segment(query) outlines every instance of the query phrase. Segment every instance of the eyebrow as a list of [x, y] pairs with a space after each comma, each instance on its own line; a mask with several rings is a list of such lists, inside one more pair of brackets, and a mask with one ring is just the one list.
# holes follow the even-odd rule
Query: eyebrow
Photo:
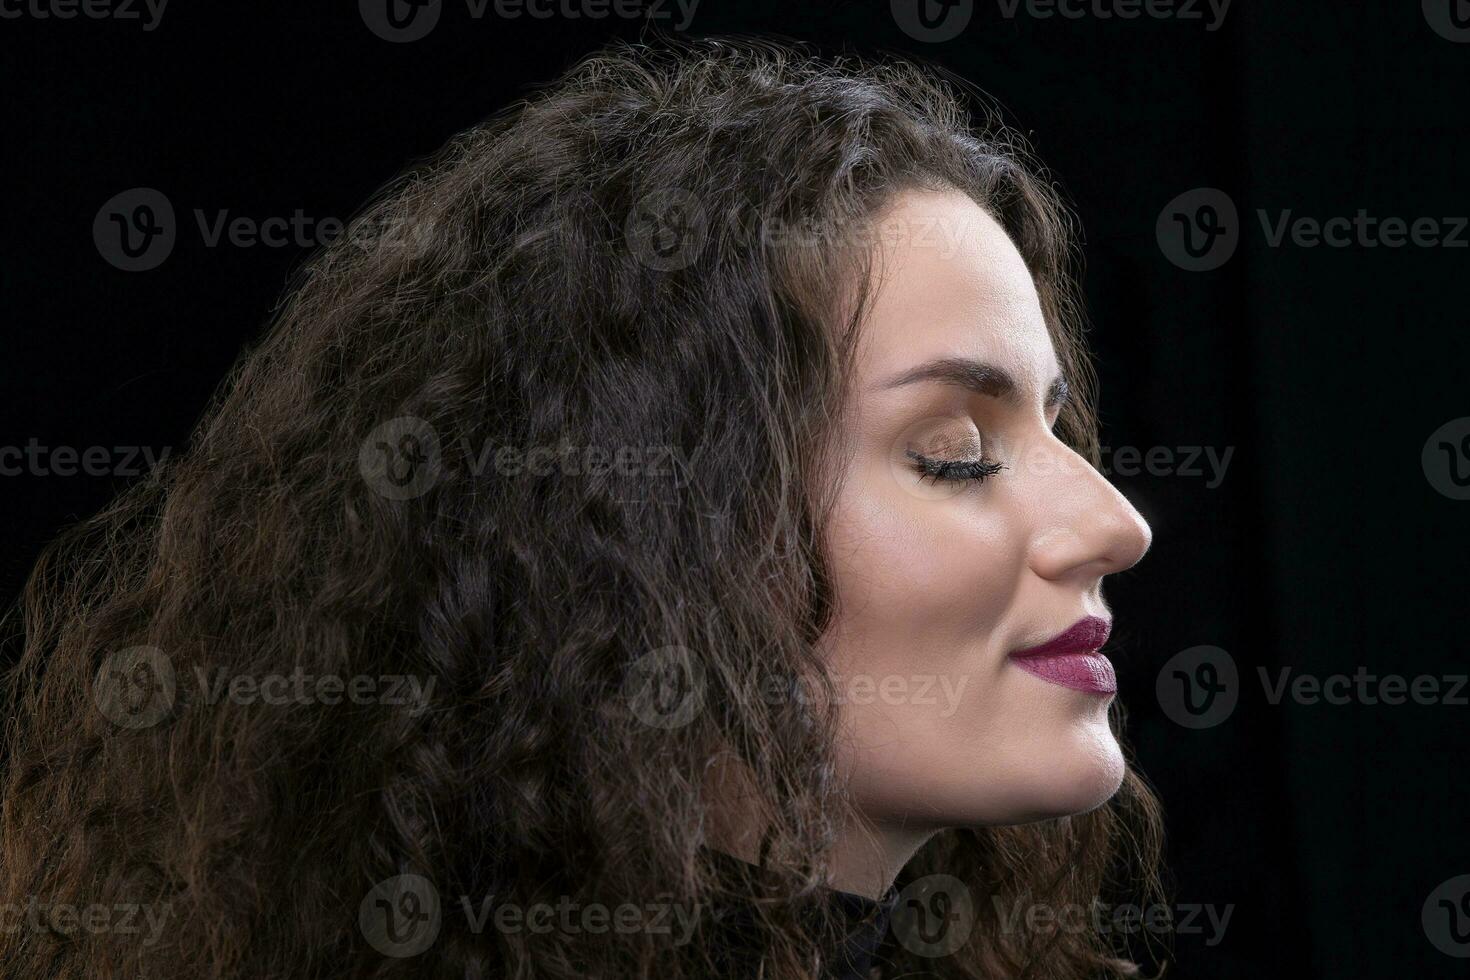
[[[1015, 402], [1019, 388], [1013, 377], [1003, 369], [985, 362], [963, 358], [946, 357], [934, 360], [905, 371], [881, 385], [884, 390], [920, 382], [935, 382], [963, 387], [983, 395]], [[1058, 376], [1048, 386], [1043, 407], [1050, 409], [1064, 403], [1070, 394], [1065, 378]]]

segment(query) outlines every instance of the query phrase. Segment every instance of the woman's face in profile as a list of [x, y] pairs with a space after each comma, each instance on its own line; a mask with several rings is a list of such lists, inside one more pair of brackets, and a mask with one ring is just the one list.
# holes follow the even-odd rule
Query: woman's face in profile
[[[1066, 391], [1032, 276], [1004, 229], [985, 211], [960, 192], [911, 191], [897, 195], [884, 216], [885, 240], [877, 247], [872, 306], [865, 322], [846, 418], [846, 470], [828, 536], [838, 608], [824, 644], [844, 700], [845, 760], [859, 808], [877, 827], [922, 835], [944, 826], [1014, 823], [1084, 811], [1100, 805], [1119, 788], [1126, 766], [1107, 719], [1115, 686], [1109, 662], [1089, 653], [1102, 643], [1109, 614], [1101, 592], [1103, 576], [1133, 566], [1150, 546], [1149, 526], [1116, 489], [1053, 432]], [[1020, 659], [1011, 655], [1068, 634], [1050, 650]]]

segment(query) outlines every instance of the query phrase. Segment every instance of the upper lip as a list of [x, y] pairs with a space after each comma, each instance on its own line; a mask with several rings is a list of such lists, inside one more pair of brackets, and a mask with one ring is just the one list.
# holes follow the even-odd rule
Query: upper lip
[[1106, 643], [1111, 629], [1111, 621], [1100, 617], [1086, 615], [1060, 634], [1038, 645], [1014, 651], [1011, 655], [1017, 657], [1027, 657], [1095, 652]]

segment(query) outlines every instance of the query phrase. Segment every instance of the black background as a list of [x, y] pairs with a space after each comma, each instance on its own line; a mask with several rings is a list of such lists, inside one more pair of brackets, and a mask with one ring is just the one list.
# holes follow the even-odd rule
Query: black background
[[[1120, 679], [1140, 763], [1166, 804], [1175, 902], [1234, 907], [1222, 940], [1203, 920], [1176, 940], [1181, 976], [1449, 977], [1470, 975], [1470, 963], [1434, 948], [1420, 919], [1427, 897], [1444, 880], [1470, 872], [1465, 783], [1466, 706], [1445, 704], [1271, 702], [1259, 673], [1465, 675], [1470, 504], [1435, 490], [1420, 454], [1441, 424], [1470, 415], [1466, 297], [1470, 229], [1458, 231], [1458, 245], [1272, 245], [1259, 216], [1435, 218], [1444, 237], [1470, 212], [1466, 96], [1470, 91], [1470, 44], [1442, 37], [1429, 24], [1461, 0], [1308, 6], [1237, 0], [1223, 17], [1105, 17], [1089, 5], [1074, 19], [980, 0], [958, 38], [934, 44], [907, 35], [886, 3], [701, 1], [687, 29], [690, 34], [751, 34], [810, 40], [819, 51], [899, 52], [949, 67], [995, 97], [1030, 138], [1081, 216], [1106, 445], [1169, 449], [1175, 464], [1115, 478], [1155, 529], [1152, 554], [1111, 586]], [[411, 44], [375, 37], [354, 4], [175, 4], [149, 31], [140, 20], [23, 16], [0, 20], [9, 222], [3, 230], [4, 410], [0, 446], [181, 448], [209, 394], [264, 321], [311, 244], [208, 247], [193, 214], [345, 220], [389, 177], [613, 36], [636, 38], [646, 25], [626, 17], [474, 18], [464, 0], [446, 0], [435, 30]], [[31, 470], [0, 476], [5, 502], [4, 591], [16, 592], [43, 541], [126, 485], [126, 475], [47, 475]], [[138, 186], [162, 190], [178, 213], [178, 243], [157, 269], [126, 273], [107, 263], [93, 238], [93, 220], [110, 197]], [[1236, 253], [1213, 270], [1186, 271], [1164, 255], [1155, 226], [1175, 196], [1203, 186], [1224, 190], [1238, 210]], [[1224, 649], [1238, 669], [1237, 706], [1222, 722], [1197, 731], [1172, 722], [1154, 687], [1166, 660], [1200, 644]], [[1191, 446], [1232, 453], [1222, 480], [1179, 471]]]

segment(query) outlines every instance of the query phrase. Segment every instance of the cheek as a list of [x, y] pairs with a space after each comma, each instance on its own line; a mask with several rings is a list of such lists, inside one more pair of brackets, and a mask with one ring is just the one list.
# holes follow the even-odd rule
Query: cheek
[[844, 711], [844, 766], [861, 809], [905, 821], [934, 818], [948, 825], [1016, 822], [1091, 808], [1112, 795], [1122, 774], [1122, 757], [1106, 723], [1106, 704], [1040, 682], [1009, 664], [1007, 641], [1027, 602], [1037, 599], [1026, 559], [1028, 518], [1024, 498], [995, 483], [966, 487], [947, 497], [912, 492], [884, 466], [851, 475], [826, 533], [837, 604], [824, 647]]
[[[939, 770], [963, 762], [949, 755], [1001, 734], [1006, 719], [989, 704], [1003, 690], [1004, 652], [997, 628], [1013, 604], [1023, 568], [1021, 537], [1006, 509], [984, 499], [991, 485], [965, 487], [945, 500], [916, 493], [884, 467], [849, 480], [828, 529], [828, 544], [837, 604], [824, 651], [843, 704], [844, 723], [851, 743], [850, 771], [864, 779], [904, 770], [920, 778], [913, 761], [924, 756]], [[895, 783], [890, 787], [903, 793], [914, 789]]]
[[878, 465], [853, 474], [839, 499], [827, 537], [838, 604], [833, 651], [839, 666], [863, 671], [897, 667], [906, 671], [971, 668], [1014, 600], [1025, 562], [1019, 521], [1000, 500], [986, 497], [993, 485], [958, 487], [948, 499], [935, 499], [927, 487], [916, 493], [917, 481]]

